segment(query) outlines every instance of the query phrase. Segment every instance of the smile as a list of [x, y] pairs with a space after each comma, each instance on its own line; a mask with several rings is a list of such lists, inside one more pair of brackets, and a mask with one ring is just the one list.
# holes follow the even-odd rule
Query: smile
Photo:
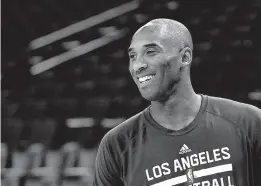
[[147, 76], [146, 76], [138, 78], [140, 85], [140, 86], [144, 86], [148, 84], [155, 76], [156, 75], [149, 75]]

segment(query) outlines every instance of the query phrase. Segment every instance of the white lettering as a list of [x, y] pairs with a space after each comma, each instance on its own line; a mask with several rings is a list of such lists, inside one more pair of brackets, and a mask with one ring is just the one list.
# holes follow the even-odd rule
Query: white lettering
[[[160, 166], [158, 165], [156, 166], [154, 166], [153, 169], [153, 173], [155, 178], [158, 178], [162, 176], [162, 172]], [[156, 172], [156, 170], [157, 170], [157, 171]]]
[[221, 186], [224, 186], [224, 183], [223, 178], [220, 178], [221, 182]]
[[190, 161], [192, 166], [198, 166], [199, 164], [199, 163], [198, 159], [197, 154], [194, 154], [190, 156]]
[[231, 155], [230, 157], [229, 148], [227, 147], [225, 147], [221, 149], [221, 151], [223, 154], [222, 158], [223, 156], [223, 159], [230, 159]]
[[203, 156], [205, 155], [205, 152], [202, 152], [198, 154], [199, 156], [200, 164], [206, 164], [207, 162], [203, 160], [207, 157]]
[[215, 161], [219, 161], [222, 159], [218, 156], [220, 156], [220, 151], [219, 153], [220, 149], [214, 149], [213, 152]]
[[[231, 154], [229, 153], [229, 149], [228, 147], [224, 147], [219, 149], [219, 148], [215, 149], [214, 148], [212, 152], [207, 151], [198, 153], [197, 154], [193, 154], [190, 156], [182, 157], [179, 159], [175, 159], [173, 163], [174, 163], [174, 171], [176, 172], [181, 171], [194, 167], [205, 164], [223, 160], [230, 159], [231, 158]], [[156, 178], [162, 177], [163, 175], [167, 175], [171, 174], [172, 169], [171, 171], [170, 164], [167, 162], [160, 164], [153, 167], [149, 170], [147, 169], [145, 170], [146, 176], [148, 181], [154, 180]], [[220, 178], [220, 181], [216, 179], [213, 179], [212, 185], [215, 186], [224, 186], [224, 178]], [[233, 179], [232, 177], [228, 177], [228, 182], [229, 186], [234, 186], [233, 183]], [[227, 166], [223, 165], [230, 170], [231, 168], [227, 167], [232, 165], [230, 164], [225, 165]], [[208, 184], [207, 182], [203, 182], [199, 185], [205, 186], [202, 184]], [[196, 182], [195, 184], [194, 182], [193, 186], [197, 186]]]
[[154, 179], [155, 178], [151, 177], [150, 176], [147, 168], [145, 171], [146, 172], [147, 180], [150, 181]]
[[202, 186], [210, 186], [210, 182], [208, 181], [202, 181]]
[[214, 160], [212, 159], [210, 159], [209, 153], [210, 152], [206, 151], [207, 162], [210, 163], [214, 162]]
[[231, 182], [231, 178], [232, 177], [228, 176], [228, 185], [230, 186], [234, 186]]
[[219, 184], [217, 180], [218, 179], [213, 179], [212, 184], [212, 186], [219, 186]]
[[183, 170], [181, 166], [179, 161], [177, 160], [179, 159], [175, 159], [174, 162], [174, 170], [176, 173], [178, 168], [179, 168], [181, 172]]
[[194, 183], [193, 186], [200, 186], [200, 182], [196, 183]]
[[190, 165], [189, 157], [187, 155], [186, 159], [182, 157], [181, 160], [183, 167], [184, 171], [187, 167], [188, 168], [192, 167]]
[[165, 162], [167, 163], [163, 163], [161, 166], [161, 167], [163, 171], [163, 175], [167, 175], [171, 173], [171, 171], [169, 167], [169, 163]]

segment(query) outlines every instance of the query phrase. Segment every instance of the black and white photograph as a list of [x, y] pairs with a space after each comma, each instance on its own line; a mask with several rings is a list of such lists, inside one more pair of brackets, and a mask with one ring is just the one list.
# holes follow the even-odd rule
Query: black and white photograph
[[261, 186], [261, 0], [23, 0], [1, 0], [1, 163], [1, 186]]

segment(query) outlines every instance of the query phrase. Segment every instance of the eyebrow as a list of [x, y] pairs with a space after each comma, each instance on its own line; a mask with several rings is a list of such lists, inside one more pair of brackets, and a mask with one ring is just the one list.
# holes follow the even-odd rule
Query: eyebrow
[[[143, 47], [147, 48], [152, 47], [160, 47], [161, 48], [158, 44], [154, 43], [148, 43], [150, 44], [145, 44]], [[134, 49], [132, 48], [130, 48], [129, 47], [128, 52], [130, 52]]]

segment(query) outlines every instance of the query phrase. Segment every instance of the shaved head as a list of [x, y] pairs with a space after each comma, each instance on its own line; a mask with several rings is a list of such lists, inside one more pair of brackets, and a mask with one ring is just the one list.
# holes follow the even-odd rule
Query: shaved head
[[129, 70], [143, 97], [148, 100], [160, 101], [167, 100], [170, 96], [175, 94], [179, 89], [190, 82], [190, 70], [192, 59], [192, 53], [193, 45], [190, 33], [184, 25], [176, 21], [168, 19], [154, 19], [138, 29], [132, 38], [128, 51], [129, 55]]
[[193, 44], [191, 35], [188, 29], [181, 23], [177, 21], [169, 19], [154, 19], [146, 24], [136, 31], [136, 32], [133, 37], [134, 38], [141, 33], [148, 32], [152, 32], [156, 34], [160, 38], [169, 42], [175, 46], [180, 48], [189, 47], [192, 51], [193, 49]]

